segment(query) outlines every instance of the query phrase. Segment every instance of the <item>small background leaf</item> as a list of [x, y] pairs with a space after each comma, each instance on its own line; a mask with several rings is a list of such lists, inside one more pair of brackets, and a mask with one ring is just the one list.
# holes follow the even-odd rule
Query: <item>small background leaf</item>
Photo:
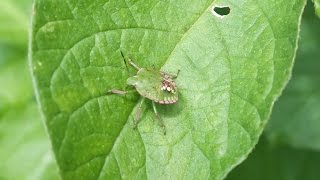
[[[132, 0], [120, 1], [90, 1], [62, 0], [52, 1], [36, 0], [32, 34], [32, 69], [36, 84], [37, 95], [42, 109], [60, 170], [64, 179], [144, 179], [149, 178], [170, 179], [221, 179], [236, 165], [245, 159], [256, 143], [267, 121], [273, 104], [289, 78], [296, 47], [300, 15], [305, 4], [305, 0], [283, 0], [272, 3], [261, 0], [223, 1], [202, 0], [178, 1], [136, 1]], [[136, 94], [124, 97], [105, 95], [106, 90], [114, 88], [124, 89], [127, 76], [120, 54], [120, 49], [142, 67], [154, 67], [170, 72], [182, 70], [177, 81], [181, 94], [179, 103], [171, 106], [159, 106], [159, 111], [167, 127], [167, 135], [164, 136], [158, 124], [153, 122], [155, 118], [149, 102], [144, 107], [143, 117], [137, 131], [132, 129], [132, 120], [138, 98]], [[231, 8], [230, 14], [222, 19], [213, 15], [212, 11], [213, 5], [225, 5]]]

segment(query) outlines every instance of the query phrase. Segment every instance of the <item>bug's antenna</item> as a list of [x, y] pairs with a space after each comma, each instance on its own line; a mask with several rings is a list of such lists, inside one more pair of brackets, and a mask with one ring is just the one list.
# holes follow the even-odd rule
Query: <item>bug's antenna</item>
[[127, 72], [129, 72], [128, 65], [127, 67], [127, 63], [124, 56], [122, 51], [120, 50], [121, 55], [123, 58], [123, 60], [126, 66]]

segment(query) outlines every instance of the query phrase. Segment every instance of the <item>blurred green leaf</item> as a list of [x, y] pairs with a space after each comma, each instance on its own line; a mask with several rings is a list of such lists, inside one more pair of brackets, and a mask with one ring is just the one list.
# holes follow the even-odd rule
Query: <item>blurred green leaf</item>
[[251, 154], [248, 159], [244, 161], [241, 165], [234, 169], [228, 176], [225, 180], [318, 180], [320, 176], [320, 170], [319, 172], [320, 162], [320, 153], [306, 150], [302, 150], [294, 149], [290, 147], [286, 146], [275, 147], [270, 144], [263, 138], [262, 138], [259, 143]]
[[26, 47], [27, 43], [28, 34], [29, 20], [29, 16], [28, 16], [30, 12], [31, 6], [30, 4], [31, 0], [1, 0], [0, 3], [0, 43], [4, 43], [15, 44], [19, 46], [23, 46]]
[[42, 124], [40, 118], [35, 102], [31, 101], [20, 106], [21, 107], [12, 108], [0, 117], [0, 179], [17, 180], [25, 179], [26, 180], [35, 180], [44, 179], [48, 180], [53, 179], [58, 179], [58, 173], [49, 143], [49, 141]]
[[316, 13], [318, 16], [319, 18], [320, 16], [320, 0], [312, 0], [314, 1], [314, 5]]
[[20, 56], [25, 56], [26, 51], [20, 52], [16, 49], [9, 46], [0, 46], [0, 52], [6, 52], [2, 56], [0, 70], [0, 84], [3, 85], [0, 89], [0, 160], [0, 179], [16, 180], [25, 179], [31, 180], [46, 179], [58, 179], [57, 168], [51, 152], [52, 152], [49, 144], [49, 140], [46, 134], [38, 111], [37, 110], [33, 94], [31, 82], [27, 66], [27, 59]]
[[[23, 8], [28, 9], [25, 5], [21, 5], [22, 1], [5, 0], [0, 2], [0, 82], [2, 86], [0, 89], [0, 118], [2, 113], [4, 113], [9, 109], [14, 108], [23, 104], [33, 96], [33, 92], [31, 84], [31, 80], [27, 64], [27, 29], [28, 25], [27, 12], [22, 11]], [[11, 38], [17, 38], [17, 41]]]
[[[221, 179], [237, 164], [243, 160], [255, 145], [266, 123], [273, 104], [289, 78], [296, 46], [300, 15], [304, 5], [305, 0], [280, 0], [275, 3], [263, 0], [225, 1], [202, 0], [176, 1], [141, 1], [125, 0], [95, 1], [57, 0], [53, 1], [36, 0], [32, 34], [32, 68], [39, 100], [52, 141], [55, 154], [64, 179], [154, 179], [196, 179]], [[167, 128], [167, 135], [164, 136], [158, 124], [152, 121], [155, 117], [149, 103], [145, 106], [142, 120], [137, 131], [132, 129], [132, 120], [137, 102], [137, 98], [110, 96], [105, 95], [106, 90], [114, 88], [124, 88], [127, 76], [120, 53], [120, 49], [134, 57], [135, 62], [142, 67], [155, 67], [171, 73], [181, 70], [177, 83], [181, 91], [179, 103], [169, 106], [158, 106]], [[222, 18], [212, 11], [214, 5], [225, 5], [231, 8], [230, 14]]]
[[[31, 77], [30, 79], [26, 58], [22, 58], [17, 56], [17, 59], [13, 58], [4, 63], [0, 66], [0, 82], [3, 86], [0, 89], [0, 114], [7, 109], [11, 108], [15, 108], [15, 106], [19, 106], [20, 104], [24, 104], [25, 102], [30, 100], [33, 96], [33, 92], [31, 82]], [[17, 50], [16, 53], [20, 53]], [[1, 52], [1, 47], [0, 50]]]
[[290, 144], [296, 147], [320, 150], [320, 113], [319, 109], [320, 105], [320, 76], [319, 72], [320, 64], [319, 57], [320, 59], [320, 53], [319, 49], [320, 45], [320, 20], [314, 16], [314, 11], [310, 2], [305, 12], [302, 22], [301, 35], [297, 57], [292, 78], [280, 99], [276, 102], [272, 116], [267, 128], [266, 131], [268, 138], [275, 143], [281, 143]]

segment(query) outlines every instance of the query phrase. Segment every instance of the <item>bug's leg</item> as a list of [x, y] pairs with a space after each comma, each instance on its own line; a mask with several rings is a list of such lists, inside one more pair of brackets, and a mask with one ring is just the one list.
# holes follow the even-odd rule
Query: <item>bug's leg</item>
[[133, 128], [136, 129], [139, 122], [140, 122], [141, 118], [142, 106], [145, 100], [145, 98], [142, 98], [139, 104], [135, 114], [134, 124]]
[[110, 90], [109, 90], [105, 93], [110, 94], [125, 95], [129, 93], [135, 92], [135, 90], [124, 90], [112, 89]]
[[173, 79], [176, 79], [178, 76], [180, 72], [180, 69], [178, 69], [178, 71], [175, 75], [171, 75]]
[[163, 129], [164, 131], [164, 136], [166, 133], [166, 129], [163, 121], [158, 113], [157, 108], [156, 110], [156, 105], [154, 101], [152, 101], [152, 104], [154, 112], [156, 116], [159, 121], [160, 125]]
[[[129, 64], [139, 71], [141, 69], [138, 65], [134, 64], [132, 60], [129, 58], [128, 59]], [[119, 52], [121, 52], [121, 56], [123, 57], [124, 62], [126, 66], [127, 71], [129, 72], [128, 66], [127, 65], [127, 61], [126, 61], [122, 51]]]
[[174, 78], [177, 78], [180, 72], [180, 69], [178, 69], [178, 71]]
[[109, 94], [113, 94], [124, 95], [128, 93], [128, 91], [119, 90], [115, 89], [110, 89], [112, 90], [108, 90], [107, 93]]
[[130, 65], [137, 69], [139, 71], [141, 69], [138, 65], [134, 64], [132, 60], [130, 59], [128, 59]]

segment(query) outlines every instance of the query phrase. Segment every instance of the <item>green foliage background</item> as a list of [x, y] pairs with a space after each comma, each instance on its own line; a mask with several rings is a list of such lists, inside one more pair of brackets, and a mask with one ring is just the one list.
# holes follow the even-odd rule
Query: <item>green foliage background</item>
[[[317, 169], [320, 165], [320, 114], [318, 110], [320, 106], [319, 66], [320, 48], [320, 21], [315, 17], [313, 5], [309, 2], [302, 21], [300, 42], [295, 66], [292, 79], [281, 97], [276, 104], [270, 121], [262, 139], [247, 160], [231, 172], [227, 179], [282, 179], [286, 180], [303, 179], [316, 179], [320, 178], [320, 173]], [[0, 82], [1, 86], [0, 92], [0, 179], [58, 179], [58, 173], [54, 158], [51, 151], [49, 140], [37, 109], [27, 65], [27, 38], [29, 23], [29, 17], [31, 13], [31, 2], [27, 0], [5, 0], [0, 2]]]

